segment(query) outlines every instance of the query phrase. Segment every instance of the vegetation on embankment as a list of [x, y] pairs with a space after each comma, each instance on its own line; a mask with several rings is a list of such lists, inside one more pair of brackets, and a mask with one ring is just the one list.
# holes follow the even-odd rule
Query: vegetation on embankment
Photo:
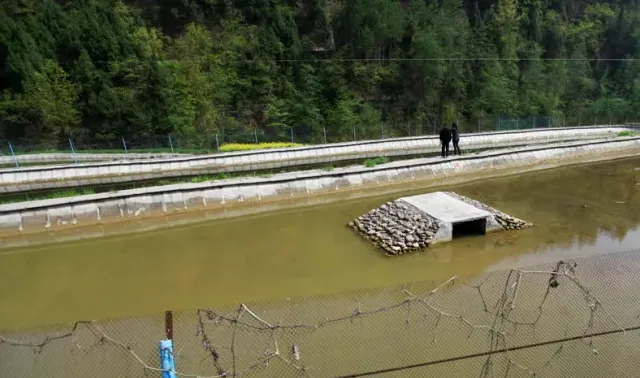
[[335, 142], [432, 133], [442, 124], [458, 120], [464, 132], [496, 126], [496, 117], [552, 116], [565, 125], [640, 119], [640, 64], [622, 58], [640, 58], [640, 8], [635, 2], [585, 1], [552, 2], [501, 0], [390, 1], [386, 0], [318, 1], [198, 1], [194, 0], [142, 1], [123, 0], [85, 1], [2, 1], [0, 5], [0, 146], [6, 150], [7, 140], [23, 146], [65, 150], [70, 137], [79, 151], [120, 149], [123, 137], [133, 150], [159, 146], [168, 151], [170, 134], [176, 149], [214, 150], [217, 143], [288, 140], [305, 143]]
[[[247, 172], [208, 174], [201, 174], [196, 176], [165, 179], [156, 179], [118, 184], [108, 184], [79, 188], [71, 188], [67, 190], [54, 189], [19, 193], [0, 194], [0, 204], [12, 203], [36, 200], [59, 198], [116, 191], [121, 190], [185, 183], [199, 183], [250, 177], [269, 177], [276, 174], [316, 169], [329, 172], [339, 167], [356, 166], [374, 167], [378, 165], [394, 161], [423, 158], [437, 156], [437, 152], [432, 154], [386, 157], [380, 157], [372, 159], [343, 161], [330, 164], [318, 164]], [[484, 150], [468, 150], [465, 154], [473, 154]]]
[[268, 149], [287, 148], [300, 147], [304, 146], [302, 144], [289, 142], [269, 142], [267, 143], [257, 143], [253, 144], [245, 143], [228, 143], [220, 146], [220, 152], [229, 152], [248, 151]]

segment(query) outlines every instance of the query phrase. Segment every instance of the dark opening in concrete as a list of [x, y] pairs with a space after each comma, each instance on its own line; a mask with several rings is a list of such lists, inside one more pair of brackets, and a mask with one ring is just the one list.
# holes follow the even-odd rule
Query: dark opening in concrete
[[482, 218], [476, 220], [465, 222], [457, 223], [453, 224], [452, 235], [454, 239], [466, 236], [477, 235], [486, 235], [486, 218]]

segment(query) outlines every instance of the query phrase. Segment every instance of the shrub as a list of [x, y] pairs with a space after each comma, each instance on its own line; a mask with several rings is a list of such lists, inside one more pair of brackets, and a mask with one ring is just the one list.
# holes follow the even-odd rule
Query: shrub
[[369, 159], [365, 160], [364, 165], [367, 167], [375, 167], [376, 165], [388, 163], [389, 162], [389, 158], [385, 157], [377, 157], [373, 159]]
[[228, 143], [220, 146], [219, 151], [222, 152], [227, 152], [246, 151], [266, 149], [285, 148], [302, 147], [303, 145], [298, 143], [286, 142], [270, 142], [266, 143], [259, 143], [255, 144], [241, 143]]
[[636, 134], [632, 131], [630, 130], [626, 130], [618, 133], [619, 138], [620, 137], [629, 136], [633, 136]]

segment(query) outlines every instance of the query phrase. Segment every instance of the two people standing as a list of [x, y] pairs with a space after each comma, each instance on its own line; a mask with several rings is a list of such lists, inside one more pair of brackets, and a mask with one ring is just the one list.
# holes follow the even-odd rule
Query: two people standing
[[454, 122], [451, 129], [449, 129], [445, 126], [440, 130], [439, 138], [441, 142], [442, 152], [442, 157], [444, 158], [448, 157], [449, 153], [449, 143], [453, 140], [454, 154], [458, 155], [462, 154], [458, 145], [459, 144], [460, 134], [456, 123]]

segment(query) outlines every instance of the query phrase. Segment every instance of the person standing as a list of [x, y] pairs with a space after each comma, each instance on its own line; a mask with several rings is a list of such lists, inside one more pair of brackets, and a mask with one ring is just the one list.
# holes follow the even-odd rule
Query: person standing
[[448, 157], [449, 153], [449, 144], [451, 140], [452, 134], [451, 136], [451, 131], [444, 125], [441, 130], [440, 129], [439, 138], [441, 142], [441, 147], [442, 157], [444, 158]]
[[454, 155], [461, 155], [461, 152], [459, 147], [459, 143], [460, 135], [457, 124], [454, 122], [452, 125], [451, 134], [453, 145], [454, 151]]

